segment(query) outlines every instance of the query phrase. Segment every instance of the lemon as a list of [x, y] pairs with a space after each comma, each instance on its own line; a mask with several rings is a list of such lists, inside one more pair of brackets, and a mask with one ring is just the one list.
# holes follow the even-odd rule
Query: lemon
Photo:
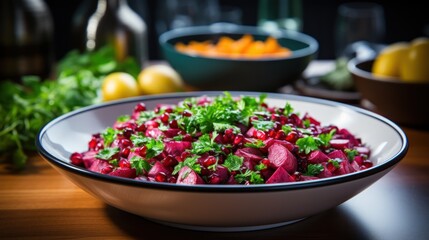
[[140, 94], [139, 87], [135, 78], [131, 75], [127, 73], [123, 72], [115, 72], [109, 74], [103, 79], [101, 92], [103, 101], [108, 101], [115, 100], [123, 98], [138, 96]]
[[140, 89], [143, 94], [157, 94], [175, 92], [183, 90], [184, 84], [182, 79], [180, 75], [171, 67], [167, 65], [152, 65], [147, 67], [141, 71], [137, 78]]
[[372, 68], [372, 72], [374, 75], [390, 77], [400, 77], [401, 74], [400, 71], [403, 59], [407, 56], [411, 45], [407, 42], [395, 42], [397, 43], [390, 44], [379, 53], [375, 60]]
[[401, 68], [401, 79], [406, 82], [429, 82], [429, 38], [420, 37], [422, 38], [417, 38], [410, 42], [410, 49], [407, 56], [404, 59]]

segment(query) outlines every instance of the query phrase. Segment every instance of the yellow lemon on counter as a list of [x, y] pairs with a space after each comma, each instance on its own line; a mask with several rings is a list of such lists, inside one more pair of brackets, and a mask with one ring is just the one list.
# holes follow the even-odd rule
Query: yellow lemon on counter
[[108, 101], [115, 100], [123, 98], [138, 96], [140, 93], [139, 87], [135, 78], [131, 75], [127, 73], [123, 72], [116, 72], [108, 74], [103, 80], [101, 92], [103, 101]]
[[410, 48], [410, 44], [407, 42], [398, 42], [390, 45], [383, 49], [378, 55], [373, 63], [372, 72], [375, 75], [389, 77], [400, 77], [401, 73], [400, 74], [402, 62], [406, 57]]
[[137, 78], [140, 89], [143, 94], [158, 94], [174, 92], [183, 91], [184, 84], [182, 79], [180, 75], [171, 67], [166, 65], [157, 64], [159, 65], [152, 65], [147, 67], [141, 71]]
[[402, 62], [400, 79], [407, 82], [429, 82], [429, 38], [421, 37], [422, 38], [417, 38], [410, 42], [410, 48], [407, 55]]

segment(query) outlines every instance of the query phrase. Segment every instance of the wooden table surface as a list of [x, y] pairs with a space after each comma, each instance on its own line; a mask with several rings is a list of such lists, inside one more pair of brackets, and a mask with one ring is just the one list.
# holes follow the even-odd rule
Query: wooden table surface
[[429, 239], [429, 140], [429, 131], [404, 128], [410, 143], [408, 154], [395, 168], [381, 179], [355, 197], [335, 208], [293, 224], [268, 230], [236, 233], [209, 233], [178, 229], [161, 225], [106, 205], [74, 185], [61, 175], [39, 156], [33, 156], [26, 171], [18, 174], [8, 172], [5, 166], [0, 166], [0, 239], [21, 239], [25, 238], [42, 239], [61, 238], [144, 239], [334, 239]]

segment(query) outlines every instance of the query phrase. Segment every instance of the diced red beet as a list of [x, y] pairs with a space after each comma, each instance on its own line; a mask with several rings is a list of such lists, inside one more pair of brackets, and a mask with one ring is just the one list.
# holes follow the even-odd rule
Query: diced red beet
[[347, 160], [343, 161], [341, 161], [340, 166], [335, 172], [335, 175], [340, 175], [351, 173], [353, 168], [351, 166], [349, 161]]
[[166, 176], [170, 176], [171, 175], [171, 171], [164, 166], [161, 162], [157, 161], [152, 167], [148, 173], [148, 177], [150, 178], [154, 178], [160, 173], [162, 173], [166, 175]]
[[294, 181], [294, 180], [284, 168], [280, 167], [276, 169], [269, 179], [267, 179], [266, 183], [275, 183], [290, 182]]
[[363, 164], [364, 158], [361, 156], [359, 155], [354, 157], [354, 162], [355, 162], [360, 166]]
[[221, 165], [217, 165], [217, 167], [215, 171], [211, 175], [217, 176], [219, 179], [219, 183], [224, 183], [228, 181], [229, 177], [228, 169], [225, 167]]
[[101, 173], [104, 168], [110, 165], [107, 161], [104, 160], [94, 159], [92, 162], [91, 166], [88, 168], [91, 172], [92, 171], [96, 172]]
[[325, 178], [333, 176], [332, 172], [327, 168], [327, 164], [328, 163], [324, 162], [322, 163], [321, 163], [324, 168], [323, 171], [322, 171], [316, 176], [319, 178]]
[[264, 141], [265, 146], [264, 149], [268, 150], [268, 149], [272, 144], [277, 143], [282, 145], [286, 147], [289, 151], [293, 151], [293, 150], [295, 147], [295, 145], [285, 140], [280, 140], [272, 138], [268, 138], [268, 139]]
[[237, 184], [237, 182], [234, 177], [233, 175], [230, 175], [229, 179], [227, 180], [227, 184]]
[[202, 178], [193, 170], [187, 166], [185, 166], [181, 168], [178, 174], [177, 181], [176, 183], [179, 184], [188, 184], [192, 185], [199, 184], [204, 184], [204, 182]]
[[319, 179], [319, 177], [313, 176], [309, 176], [303, 175], [300, 177], [300, 181], [306, 181]]
[[330, 146], [337, 149], [341, 149], [350, 148], [350, 140], [348, 139], [334, 139], [330, 140]]
[[370, 149], [367, 147], [355, 147], [354, 149], [358, 151], [358, 153], [367, 155], [368, 157], [370, 154]]
[[250, 160], [258, 161], [262, 159], [263, 159], [263, 155], [261, 151], [259, 149], [253, 148], [240, 148], [242, 149], [238, 149], [235, 153], [235, 155], [242, 157], [252, 159]]
[[328, 156], [330, 159], [336, 159], [336, 158], [340, 159], [344, 161], [348, 161], [348, 159], [346, 155], [343, 151], [339, 150], [335, 150], [328, 154]]
[[150, 128], [146, 130], [145, 135], [146, 137], [150, 137], [155, 139], [159, 139], [162, 136], [164, 136], [164, 134], [160, 129], [156, 128]]
[[136, 176], [136, 170], [132, 168], [116, 168], [116, 169], [109, 173], [109, 175], [114, 176], [122, 177], [127, 178], [135, 178]]
[[167, 142], [164, 142], [164, 149], [168, 154], [173, 156], [177, 156], [181, 155], [184, 151], [191, 148], [192, 147], [192, 143], [188, 141], [171, 141]]
[[82, 160], [84, 165], [87, 169], [91, 167], [93, 163], [96, 159], [95, 157], [97, 153], [97, 151], [86, 151], [88, 152], [84, 152], [82, 156]]
[[330, 158], [325, 154], [321, 151], [320, 150], [316, 150], [311, 152], [307, 160], [308, 162], [313, 164], [318, 163], [327, 162]]
[[354, 161], [350, 163], [350, 168], [351, 172], [355, 172], [359, 170], [360, 168], [360, 167], [357, 162]]
[[293, 174], [297, 169], [297, 161], [294, 155], [284, 146], [278, 143], [273, 143], [268, 150], [268, 158], [270, 161], [271, 165], [275, 168], [283, 167], [288, 173]]
[[254, 136], [254, 132], [258, 130], [257, 129], [253, 127], [249, 128], [251, 129], [248, 129], [245, 135], [245, 136], [249, 137], [253, 137]]

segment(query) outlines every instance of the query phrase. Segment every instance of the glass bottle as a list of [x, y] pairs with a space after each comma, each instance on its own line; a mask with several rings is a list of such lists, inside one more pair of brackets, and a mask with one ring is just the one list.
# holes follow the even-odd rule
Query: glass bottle
[[259, 26], [269, 31], [274, 31], [280, 29], [285, 29], [297, 31], [302, 31], [303, 27], [302, 14], [303, 16], [302, 8], [302, 4], [301, 0], [259, 0], [258, 17], [258, 26]]
[[22, 76], [27, 75], [33, 75], [41, 77], [43, 79], [50, 77], [52, 73], [54, 62], [53, 34], [54, 29], [51, 14], [46, 4], [43, 0], [1, 0], [0, 6], [0, 79], [6, 79], [19, 82]]
[[[134, 11], [130, 8], [126, 0], [98, 0], [96, 6], [95, 12], [91, 15], [85, 24], [85, 28], [79, 37], [81, 39], [78, 47], [82, 50], [87, 50], [91, 51], [110, 44], [115, 50], [116, 57], [118, 61], [122, 61], [129, 57], [133, 57], [142, 68], [148, 59], [147, 38], [147, 26], [143, 19]], [[88, 5], [90, 8], [91, 4]]]

